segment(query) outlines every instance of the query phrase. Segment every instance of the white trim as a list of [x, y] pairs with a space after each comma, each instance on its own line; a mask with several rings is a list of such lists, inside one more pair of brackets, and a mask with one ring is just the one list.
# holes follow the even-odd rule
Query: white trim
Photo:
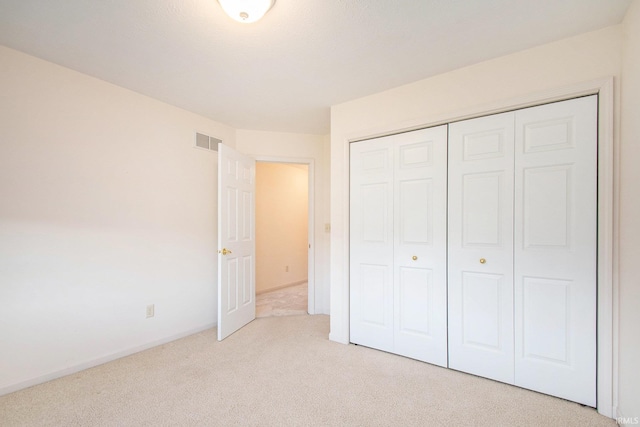
[[257, 162], [270, 163], [299, 164], [304, 164], [308, 166], [308, 242], [309, 246], [308, 259], [308, 313], [313, 315], [317, 313], [315, 301], [316, 288], [315, 285], [315, 164], [314, 159], [308, 158], [292, 158], [275, 156], [253, 156]]
[[[342, 155], [343, 168], [342, 172], [347, 182], [342, 194], [342, 227], [339, 235], [332, 235], [332, 240], [343, 243], [340, 248], [345, 256], [349, 251], [349, 189], [348, 184], [349, 174], [349, 143], [361, 140], [450, 123], [456, 121], [528, 107], [588, 95], [599, 94], [598, 188], [599, 192], [598, 207], [598, 310], [597, 409], [599, 413], [611, 418], [615, 416], [613, 386], [617, 382], [613, 362], [618, 356], [618, 349], [613, 340], [617, 333], [617, 324], [614, 324], [614, 296], [618, 292], [617, 287], [614, 260], [614, 240], [613, 235], [614, 206], [618, 199], [614, 192], [614, 105], [614, 87], [613, 76], [519, 97], [468, 108], [452, 114], [443, 114], [428, 116], [351, 133], [345, 136]], [[339, 303], [339, 307], [331, 307], [332, 313], [339, 313], [340, 319], [337, 323], [339, 330], [332, 330], [328, 339], [343, 343], [349, 343], [349, 256], [332, 257], [332, 262], [336, 277], [331, 277], [346, 283], [341, 288], [340, 301], [332, 300], [332, 304]]]
[[617, 347], [613, 347], [614, 325], [613, 297], [617, 292], [617, 274], [614, 279], [614, 241], [613, 237], [614, 209], [615, 188], [614, 183], [614, 94], [613, 77], [601, 83], [599, 90], [598, 149], [598, 315], [597, 328], [598, 334], [597, 409], [600, 414], [610, 417], [615, 417], [613, 387], [614, 381], [613, 360], [617, 358]]
[[215, 327], [217, 323], [212, 323], [192, 329], [138, 346], [136, 346], [101, 357], [83, 362], [67, 368], [36, 377], [7, 386], [0, 388], [0, 396], [63, 377], [100, 365], [149, 349], [161, 345], [210, 329]]

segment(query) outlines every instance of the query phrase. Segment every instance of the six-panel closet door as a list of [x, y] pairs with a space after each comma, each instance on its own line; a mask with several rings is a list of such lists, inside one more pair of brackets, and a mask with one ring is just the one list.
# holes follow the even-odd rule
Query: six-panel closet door
[[596, 397], [597, 213], [597, 95], [586, 97], [521, 110], [516, 113], [515, 158], [515, 233], [514, 256], [515, 335], [515, 385], [596, 407]]
[[351, 144], [350, 222], [350, 338], [352, 342], [443, 366], [447, 365], [446, 244], [446, 190], [447, 126], [432, 128], [364, 141]]
[[451, 124], [449, 131], [449, 229], [448, 237], [449, 347], [449, 367], [502, 382], [513, 383], [514, 378], [513, 303], [513, 197], [514, 163], [513, 157], [514, 113], [510, 112]]
[[597, 95], [452, 123], [444, 126], [369, 140], [351, 144], [350, 223], [350, 333], [352, 342], [527, 388], [596, 407], [597, 205]]
[[597, 292], [596, 269], [597, 239], [597, 95], [450, 124], [449, 145], [449, 284], [449, 367], [549, 394], [592, 406], [596, 406], [596, 314]]

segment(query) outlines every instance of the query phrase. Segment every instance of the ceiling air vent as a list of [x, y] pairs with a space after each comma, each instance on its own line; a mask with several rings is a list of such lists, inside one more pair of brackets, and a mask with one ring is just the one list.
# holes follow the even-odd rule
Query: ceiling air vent
[[223, 142], [220, 139], [196, 132], [195, 143], [195, 147], [214, 151], [218, 151], [218, 144]]

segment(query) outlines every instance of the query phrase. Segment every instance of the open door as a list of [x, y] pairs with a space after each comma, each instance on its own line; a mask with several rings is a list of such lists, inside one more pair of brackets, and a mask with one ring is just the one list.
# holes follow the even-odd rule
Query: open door
[[255, 160], [238, 152], [222, 144], [218, 144], [218, 280], [218, 341], [222, 340], [248, 323], [255, 319]]

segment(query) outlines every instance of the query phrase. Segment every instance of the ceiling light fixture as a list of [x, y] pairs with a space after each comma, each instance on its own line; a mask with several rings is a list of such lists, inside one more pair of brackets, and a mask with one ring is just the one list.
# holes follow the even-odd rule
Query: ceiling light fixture
[[255, 22], [262, 18], [273, 6], [276, 0], [218, 0], [218, 1], [225, 13], [235, 20], [244, 23], [250, 23]]

